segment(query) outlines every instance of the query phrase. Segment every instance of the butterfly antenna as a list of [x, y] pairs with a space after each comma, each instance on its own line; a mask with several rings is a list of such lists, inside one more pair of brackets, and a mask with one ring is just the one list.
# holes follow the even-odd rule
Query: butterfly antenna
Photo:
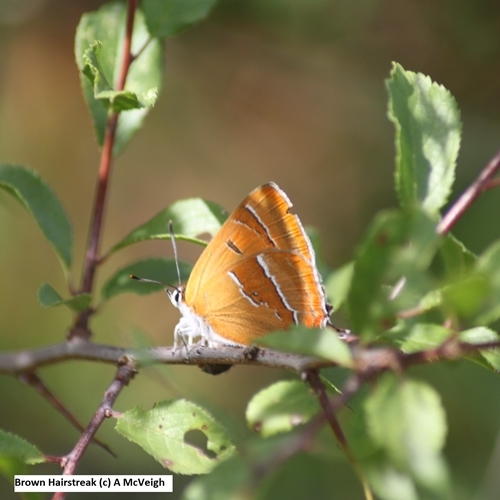
[[169, 222], [169, 230], [170, 236], [172, 243], [174, 255], [174, 259], [175, 261], [178, 278], [179, 286], [180, 288], [182, 285], [180, 271], [178, 257], [176, 243], [175, 237], [173, 229], [173, 224], [171, 219]]
[[131, 274], [130, 277], [132, 279], [142, 282], [150, 283], [159, 284], [165, 287], [173, 286], [160, 282], [160, 281], [144, 278], [139, 277]]

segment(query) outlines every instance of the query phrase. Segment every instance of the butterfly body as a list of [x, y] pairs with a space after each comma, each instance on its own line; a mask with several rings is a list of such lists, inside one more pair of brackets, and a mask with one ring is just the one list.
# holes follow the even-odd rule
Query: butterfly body
[[169, 293], [174, 305], [179, 308], [182, 316], [175, 330], [175, 345], [179, 345], [179, 340], [190, 343], [198, 336], [207, 344], [248, 345], [274, 330], [285, 330], [294, 324], [302, 324], [308, 327], [323, 327], [329, 323], [330, 307], [327, 303], [319, 273], [316, 268], [314, 250], [297, 216], [288, 212], [292, 205], [284, 192], [275, 183], [269, 183], [257, 188], [248, 195], [227, 220], [205, 249], [194, 267], [186, 286]]

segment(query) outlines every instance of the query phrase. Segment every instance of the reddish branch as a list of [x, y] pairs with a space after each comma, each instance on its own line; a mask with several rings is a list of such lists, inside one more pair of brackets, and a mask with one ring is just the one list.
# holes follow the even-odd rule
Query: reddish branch
[[449, 210], [437, 226], [437, 232], [442, 235], [448, 233], [463, 214], [474, 201], [486, 190], [495, 186], [499, 183], [493, 178], [500, 168], [500, 152], [498, 152], [490, 161], [475, 180], [460, 197]]
[[[120, 366], [113, 381], [104, 394], [102, 401], [87, 427], [83, 432], [80, 438], [71, 452], [61, 460], [64, 475], [72, 475], [85, 451], [93, 439], [95, 434], [101, 425], [104, 419], [112, 415], [112, 406], [123, 388], [128, 384], [137, 371], [132, 363], [127, 362]], [[53, 495], [53, 500], [63, 500], [67, 494], [63, 492], [58, 492]]]
[[[88, 245], [86, 255], [82, 287], [80, 292], [89, 294], [92, 290], [95, 273], [100, 261], [99, 250], [101, 240], [108, 187], [111, 171], [114, 147], [119, 114], [110, 109], [101, 154], [94, 206]], [[124, 41], [123, 58], [120, 67], [119, 77], [116, 83], [116, 90], [123, 91], [133, 57], [131, 53], [131, 49], [134, 21], [138, 0], [129, 0], [127, 11], [126, 31]], [[86, 311], [78, 316], [75, 326], [70, 332], [69, 337], [78, 336], [86, 338], [91, 337], [88, 328], [89, 311]]]
[[[34, 389], [47, 401], [77, 429], [81, 432], [85, 431], [83, 427], [74, 416], [56, 397], [46, 386], [37, 374], [33, 372], [27, 372], [20, 374], [19, 379]], [[93, 441], [113, 456], [117, 457], [110, 449], [108, 446], [98, 439], [94, 438]]]

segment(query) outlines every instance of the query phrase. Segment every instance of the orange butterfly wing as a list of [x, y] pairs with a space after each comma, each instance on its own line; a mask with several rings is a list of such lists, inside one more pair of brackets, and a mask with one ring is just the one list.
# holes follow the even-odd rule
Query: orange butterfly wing
[[211, 326], [214, 332], [231, 343], [248, 345], [256, 338], [275, 330], [288, 328], [291, 324], [303, 324], [309, 327], [324, 326], [329, 320], [328, 309], [319, 274], [316, 268], [314, 252], [297, 216], [289, 213], [292, 204], [275, 183], [268, 183], [252, 191], [231, 215], [205, 249], [193, 269], [185, 290], [185, 301], [189, 308]]

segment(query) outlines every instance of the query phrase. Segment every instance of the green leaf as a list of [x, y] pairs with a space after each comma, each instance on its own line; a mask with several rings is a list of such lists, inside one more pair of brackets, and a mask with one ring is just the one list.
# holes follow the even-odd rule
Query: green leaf
[[[14, 480], [16, 475], [25, 475], [30, 473], [30, 467], [24, 463], [20, 460], [14, 457], [4, 456], [0, 455], [0, 472], [13, 486]], [[45, 496], [41, 493], [27, 492], [19, 493], [20, 497], [24, 500], [44, 500]]]
[[142, 0], [142, 6], [149, 31], [153, 36], [162, 38], [173, 35], [205, 18], [218, 0]]
[[454, 181], [456, 161], [460, 145], [461, 125], [458, 107], [452, 95], [442, 86], [432, 82], [430, 78], [419, 73], [405, 71], [401, 65], [394, 63], [390, 79], [386, 82], [389, 95], [389, 117], [396, 127], [396, 188], [402, 207], [420, 206], [431, 215], [437, 214], [446, 203]]
[[365, 409], [368, 434], [386, 452], [394, 467], [411, 475], [419, 485], [431, 491], [438, 492], [446, 491], [448, 487], [447, 470], [440, 453], [444, 445], [447, 430], [445, 414], [439, 396], [431, 387], [424, 383], [410, 380], [399, 380], [391, 374], [379, 379], [375, 389], [365, 402]]
[[43, 181], [37, 172], [20, 165], [0, 164], [0, 187], [14, 196], [28, 211], [32, 215], [45, 237], [54, 248], [63, 265], [65, 272], [69, 269], [72, 259], [73, 236], [71, 223], [62, 205], [49, 185]]
[[0, 457], [12, 457], [21, 461], [22, 463], [31, 465], [41, 463], [46, 461], [44, 456], [36, 447], [20, 437], [0, 429]]
[[500, 318], [500, 240], [490, 246], [482, 255], [478, 257], [473, 268], [457, 278], [449, 285], [443, 288], [443, 296], [444, 302], [452, 312], [471, 321], [474, 325], [481, 326], [493, 323]]
[[[486, 327], [477, 327], [471, 329], [462, 331], [459, 336], [460, 341], [472, 344], [477, 344], [493, 342], [500, 342], [500, 337], [498, 333]], [[482, 349], [479, 353], [491, 368], [498, 372], [500, 371], [500, 348], [493, 348], [491, 349]]]
[[320, 233], [318, 229], [308, 225], [305, 229], [308, 236], [310, 240], [315, 254], [316, 259], [316, 266], [319, 272], [322, 277], [327, 276], [331, 271], [324, 260], [323, 255], [323, 251], [322, 238]]
[[349, 262], [349, 263], [336, 270], [329, 275], [325, 283], [325, 288], [327, 293], [328, 299], [334, 310], [337, 310], [346, 301], [351, 284], [354, 271], [354, 262]]
[[482, 306], [481, 311], [476, 321], [476, 325], [490, 324], [500, 318], [500, 241], [496, 241], [478, 258], [476, 267], [479, 275], [484, 276], [488, 281], [489, 289]]
[[[101, 297], [103, 301], [107, 300], [119, 294], [126, 293], [134, 293], [140, 295], [147, 295], [164, 289], [164, 285], [171, 284], [175, 286], [178, 285], [178, 279], [175, 261], [162, 258], [149, 258], [134, 262], [118, 270], [103, 286], [101, 292]], [[189, 276], [192, 266], [183, 262], [179, 262], [179, 267], [181, 274], [181, 280], [186, 281]], [[134, 275], [142, 278], [155, 280], [161, 282], [161, 284], [140, 282], [131, 278], [130, 275]]]
[[66, 299], [62, 298], [53, 287], [46, 283], [43, 283], [38, 290], [38, 300], [43, 307], [47, 308], [64, 305], [73, 311], [80, 312], [86, 310], [90, 305], [92, 297], [89, 293], [82, 294]]
[[251, 471], [248, 463], [239, 456], [233, 456], [219, 464], [210, 474], [197, 477], [189, 483], [183, 492], [182, 500], [224, 500], [228, 499], [243, 500], [248, 497], [246, 493], [252, 478]]
[[[418, 211], [406, 213], [399, 211], [387, 211], [378, 215], [358, 249], [354, 265], [354, 272], [348, 295], [347, 307], [353, 331], [369, 339], [393, 326], [396, 321], [396, 313], [416, 306], [424, 295], [435, 288], [431, 275], [427, 271], [438, 247], [439, 237], [435, 231], [435, 222], [422, 212]], [[394, 290], [399, 285], [400, 293], [394, 294]]]
[[439, 325], [433, 324], [416, 324], [411, 329], [401, 346], [401, 350], [406, 353], [415, 352], [432, 348], [434, 348], [444, 343], [453, 333], [449, 329]]
[[343, 366], [352, 367], [352, 356], [348, 345], [340, 339], [337, 332], [331, 329], [318, 329], [314, 328], [310, 329], [301, 325], [295, 325], [285, 331], [278, 331], [259, 338], [258, 343], [277, 349], [289, 352], [295, 352], [301, 354], [319, 357], [333, 361]]
[[[123, 436], [140, 446], [157, 460], [165, 467], [178, 474], [205, 474], [211, 471], [217, 464], [233, 455], [235, 449], [228, 436], [226, 431], [205, 409], [185, 400], [168, 400], [156, 404], [152, 409], [145, 411], [140, 407], [136, 407], [123, 413], [118, 419], [115, 429]], [[193, 445], [189, 442], [191, 438], [190, 431], [194, 431], [206, 439], [206, 447]]]
[[317, 399], [303, 382], [295, 380], [277, 382], [262, 390], [253, 397], [247, 406], [246, 415], [247, 422], [250, 428], [266, 437], [279, 433], [288, 432], [297, 426], [307, 422], [320, 411]]
[[145, 223], [134, 230], [112, 248], [110, 253], [137, 242], [155, 239], [170, 239], [169, 228], [169, 221], [172, 220], [174, 232], [177, 239], [206, 245], [205, 241], [195, 238], [203, 233], [207, 233], [212, 236], [219, 230], [222, 224], [227, 219], [227, 214], [220, 205], [197, 198], [177, 201]]
[[126, 6], [123, 2], [106, 3], [97, 11], [84, 14], [78, 26], [75, 41], [75, 56], [86, 101], [91, 114], [98, 143], [102, 146], [108, 118], [108, 108], [121, 113], [118, 122], [113, 153], [118, 154], [140, 128], [144, 119], [150, 108], [156, 101], [158, 90], [161, 86], [163, 49], [158, 39], [150, 37], [142, 12], [138, 9], [135, 15], [132, 42], [132, 53], [138, 55], [133, 61], [129, 69], [124, 90], [119, 92], [115, 90], [121, 67], [125, 32]]
[[104, 72], [102, 61], [102, 53], [103, 47], [101, 41], [95, 41], [88, 49], [84, 51], [83, 57], [84, 65], [83, 72], [93, 86], [95, 99], [102, 100], [106, 108], [110, 108], [115, 112], [119, 112], [148, 107], [152, 107], [156, 101], [158, 88], [147, 89], [139, 94], [126, 90], [118, 91], [114, 90], [112, 82], [108, 81]]
[[446, 276], [451, 279], [463, 276], [468, 272], [472, 270], [477, 259], [477, 257], [464, 246], [463, 243], [458, 240], [451, 234], [447, 234], [443, 239], [439, 252], [441, 258], [445, 269]]
[[411, 475], [398, 469], [385, 457], [377, 456], [375, 460], [366, 461], [363, 465], [369, 479], [370, 484], [382, 500], [419, 500], [417, 489]]

